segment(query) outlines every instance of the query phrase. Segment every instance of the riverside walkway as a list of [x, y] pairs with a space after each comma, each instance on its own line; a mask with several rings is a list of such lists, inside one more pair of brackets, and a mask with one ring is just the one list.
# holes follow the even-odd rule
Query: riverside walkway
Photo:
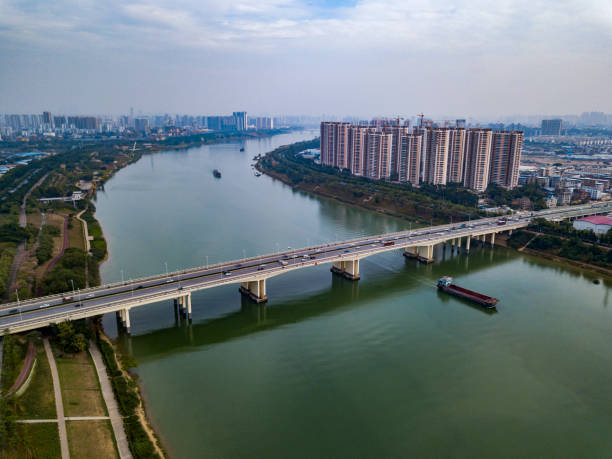
[[186, 315], [191, 318], [191, 292], [229, 284], [239, 284], [241, 293], [257, 302], [267, 301], [266, 279], [291, 271], [329, 263], [333, 273], [352, 280], [359, 280], [359, 263], [361, 259], [384, 252], [401, 250], [405, 256], [415, 258], [423, 262], [433, 262], [434, 245], [444, 243], [469, 251], [472, 239], [493, 244], [497, 233], [508, 232], [528, 226], [533, 218], [543, 218], [554, 220], [569, 219], [612, 212], [612, 201], [585, 205], [562, 207], [535, 212], [522, 212], [507, 219], [503, 224], [496, 218], [487, 218], [393, 233], [370, 236], [339, 242], [303, 248], [238, 260], [101, 286], [76, 292], [68, 292], [0, 306], [0, 335], [21, 332], [68, 320], [74, 320], [112, 312], [116, 312], [125, 328], [130, 329], [130, 309], [165, 300], [174, 300]]

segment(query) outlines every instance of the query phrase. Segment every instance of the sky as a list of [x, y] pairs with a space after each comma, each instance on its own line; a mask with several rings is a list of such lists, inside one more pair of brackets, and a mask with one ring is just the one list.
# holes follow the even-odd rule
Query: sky
[[195, 115], [218, 114], [246, 109], [251, 114], [295, 114], [351, 116], [413, 116], [421, 111], [431, 116], [482, 117], [539, 114], [566, 114], [594, 111], [612, 112], [612, 0], [416, 0], [172, 0], [150, 0], [135, 2], [124, 0], [0, 0], [0, 113], [38, 113], [46, 109], [56, 113], [121, 114], [133, 107], [136, 113], [187, 113]]

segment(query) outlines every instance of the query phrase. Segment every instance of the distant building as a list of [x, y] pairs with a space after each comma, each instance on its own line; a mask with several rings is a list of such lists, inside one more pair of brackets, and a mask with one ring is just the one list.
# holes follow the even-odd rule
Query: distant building
[[270, 117], [256, 117], [255, 120], [255, 128], [258, 130], [267, 130], [274, 129], [274, 119]]
[[605, 216], [589, 216], [579, 219], [575, 220], [573, 223], [573, 227], [578, 230], [590, 230], [597, 234], [606, 234], [612, 227], [612, 218]]
[[235, 129], [239, 131], [246, 131], [248, 127], [247, 112], [233, 112], [232, 116], [235, 122]]
[[562, 129], [562, 119], [551, 119], [549, 120], [541, 120], [541, 134], [543, 135], [560, 136]]
[[545, 201], [547, 208], [553, 208], [557, 206], [557, 199], [556, 197], [551, 195]]
[[134, 121], [134, 129], [136, 132], [140, 132], [144, 133], [149, 127], [149, 119], [147, 118], [135, 118]]

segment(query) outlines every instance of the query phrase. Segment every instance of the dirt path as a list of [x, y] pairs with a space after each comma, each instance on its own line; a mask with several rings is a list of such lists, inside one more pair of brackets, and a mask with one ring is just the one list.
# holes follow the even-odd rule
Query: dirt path
[[30, 340], [28, 347], [25, 360], [20, 372], [14, 383], [4, 396], [6, 397], [11, 395], [18, 390], [25, 381], [29, 375], [35, 360], [35, 348], [34, 343]]
[[66, 215], [64, 218], [63, 231], [62, 229], [63, 235], [62, 247], [60, 251], [49, 263], [46, 268], [41, 277], [42, 278], [51, 270], [65, 252], [67, 248], [68, 244], [68, 218]]
[[65, 418], [64, 415], [63, 403], [58, 372], [56, 364], [48, 338], [45, 338], [43, 342], [46, 354], [48, 359], [52, 377], [56, 408], [59, 434], [61, 454], [62, 459], [69, 459], [69, 450]]

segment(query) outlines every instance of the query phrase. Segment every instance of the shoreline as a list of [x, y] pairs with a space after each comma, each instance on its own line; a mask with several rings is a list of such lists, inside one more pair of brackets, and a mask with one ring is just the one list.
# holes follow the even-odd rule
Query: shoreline
[[[368, 210], [384, 216], [396, 218], [407, 221], [419, 223], [423, 223], [421, 219], [398, 214], [390, 212], [383, 208], [374, 208], [366, 206], [359, 202], [352, 202], [336, 196], [317, 190], [318, 186], [312, 189], [304, 189], [291, 183], [286, 176], [273, 170], [270, 170], [262, 166], [262, 159], [267, 155], [262, 155], [257, 161], [255, 165], [255, 169], [264, 174], [288, 186], [293, 190], [321, 198], [333, 200], [342, 204], [356, 207], [362, 209]], [[603, 267], [561, 257], [525, 247], [522, 251], [507, 246], [505, 236], [501, 245], [496, 240], [496, 244], [522, 253], [552, 261], [560, 265], [570, 266], [576, 268], [605, 276], [612, 279], [612, 270]]]
[[[136, 370], [135, 375], [123, 367], [120, 357], [123, 353], [119, 345], [106, 334], [101, 320], [99, 326], [101, 338], [106, 340], [112, 348], [116, 362], [122, 372], [137, 388], [136, 393], [139, 403], [136, 414], [140, 424], [157, 452], [162, 458], [173, 457], [157, 426], [152, 421], [149, 412], [144, 388]], [[115, 174], [140, 160], [145, 153], [154, 154], [166, 151], [177, 151], [201, 146], [232, 142], [243, 139], [250, 139], [270, 137], [284, 133], [284, 131], [266, 133], [262, 135], [246, 136], [236, 136], [227, 138], [207, 139], [209, 141], [183, 143], [178, 145], [164, 145], [163, 148], [141, 151], [137, 158], [129, 162], [123, 167], [114, 171], [100, 184], [103, 191], [105, 185]], [[87, 206], [93, 206], [92, 216], [97, 222], [106, 245], [106, 252], [103, 259], [97, 261], [98, 274], [103, 263], [110, 259], [110, 252], [107, 239], [105, 238], [103, 226], [96, 217], [96, 207], [93, 201], [96, 197], [98, 187], [89, 199]], [[100, 285], [104, 284], [100, 275]], [[132, 445], [128, 436], [128, 444]], [[109, 366], [105, 365], [107, 371]]]
[[321, 198], [332, 200], [341, 204], [376, 213], [383, 216], [395, 218], [407, 222], [414, 223], [418, 225], [425, 224], [425, 221], [417, 217], [413, 217], [392, 212], [382, 208], [373, 208], [365, 205], [359, 202], [353, 202], [334, 195], [329, 194], [318, 190], [316, 188], [312, 190], [300, 188], [291, 184], [284, 175], [266, 169], [260, 165], [259, 159], [255, 165], [255, 169], [273, 179], [278, 181], [296, 191]]

